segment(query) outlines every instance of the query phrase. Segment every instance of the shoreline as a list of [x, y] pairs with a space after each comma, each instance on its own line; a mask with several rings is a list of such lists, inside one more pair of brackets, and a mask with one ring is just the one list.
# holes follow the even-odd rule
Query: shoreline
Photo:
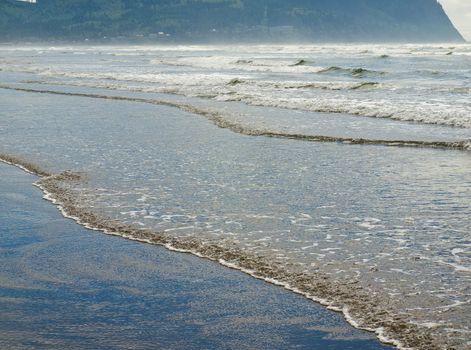
[[[319, 310], [324, 310], [326, 311], [315, 311], [317, 312], [321, 312], [324, 314], [326, 314], [329, 319], [333, 317], [336, 314], [326, 310], [322, 307], [318, 304], [312, 303], [304, 298], [300, 298], [296, 296], [296, 294], [289, 292], [286, 288], [280, 289], [276, 288], [272, 286], [273, 282], [273, 281], [271, 281], [272, 283], [267, 284], [264, 288], [266, 288], [275, 293], [291, 296], [288, 298], [292, 299], [295, 298], [296, 300], [304, 305], [309, 308], [315, 308]], [[379, 344], [378, 342], [369, 337], [365, 337], [365, 339], [368, 339], [367, 343], [361, 342], [360, 343], [362, 344], [359, 344], [358, 349], [365, 349], [365, 343], [368, 349], [384, 349], [382, 348], [386, 349], [390, 348]], [[197, 259], [197, 261], [194, 267], [192, 264], [192, 270], [196, 267], [197, 271], [198, 271], [199, 267], [199, 265], [210, 266], [216, 270], [216, 268], [219, 272], [220, 267], [216, 267], [220, 264], [217, 265], [213, 264], [206, 259]], [[233, 271], [234, 267], [230, 266], [226, 266], [230, 268], [224, 271], [220, 271], [225, 275], [228, 274], [231, 276], [246, 276], [246, 274], [242, 273], [239, 271]], [[24, 166], [20, 164], [16, 164], [9, 162], [6, 161], [2, 159], [1, 162], [10, 166], [15, 166], [20, 169], [27, 172], [28, 173], [33, 175], [35, 174], [31, 170]], [[155, 254], [159, 255], [159, 251], [154, 249], [156, 248], [154, 247], [149, 245], [145, 245], [137, 244], [135, 247], [140, 250], [142, 249], [146, 250], [151, 251]], [[260, 282], [256, 282], [258, 281], [248, 276], [246, 277], [240, 277], [243, 279], [249, 281], [250, 285], [255, 285], [255, 290], [258, 291], [260, 287]], [[105, 235], [94, 235], [91, 233], [93, 236], [93, 241], [94, 239], [102, 241], [107, 240], [108, 240]], [[126, 247], [130, 247], [129, 242], [128, 242], [121, 240], [113, 240], [113, 242], [118, 244], [121, 245], [125, 245]], [[180, 256], [185, 258], [183, 259], [189, 259], [195, 262], [194, 259], [196, 258], [192, 258], [192, 257], [197, 254], [184, 254]], [[344, 344], [344, 345], [347, 344], [352, 345], [355, 343], [350, 343], [350, 339], [346, 339], [340, 342]], [[83, 253], [84, 257], [83, 258], [87, 259], [87, 254], [90, 254], [87, 252], [80, 251], [78, 254], [81, 256]], [[283, 298], [279, 299], [278, 303], [290, 303], [290, 301], [285, 301], [283, 296]], [[180, 257], [172, 255], [175, 253], [171, 252], [167, 253], [172, 256], [172, 259], [180, 259], [178, 258]], [[77, 225], [76, 229], [80, 231], [84, 230], [82, 225]], [[316, 335], [315, 329], [314, 331], [309, 331], [312, 332], [311, 336], [314, 336], [319, 337], [319, 334]], [[26, 195], [23, 201], [26, 199], [29, 203], [32, 198], [31, 198]], [[218, 273], [212, 278], [216, 278], [216, 283], [219, 283]], [[329, 345], [333, 346], [336, 348], [340, 349], [344, 348], [342, 346], [338, 347], [335, 347], [336, 345], [333, 343]], [[87, 241], [87, 237], [79, 237], [79, 242], [81, 238], [82, 240]], [[328, 342], [329, 336], [328, 337], [322, 336], [322, 339], [324, 339]], [[4, 292], [7, 291], [7, 295], [8, 293], [8, 288], [6, 289], [2, 288]], [[361, 334], [364, 332], [358, 331], [353, 332], [356, 333]], [[339, 314], [338, 318], [336, 315], [335, 318], [341, 319], [341, 317]], [[193, 270], [192, 272], [185, 272], [188, 274], [193, 274]], [[287, 324], [285, 325], [288, 326], [289, 324], [288, 320], [286, 320]], [[7, 318], [4, 320], [8, 321], [12, 321]], [[286, 322], [282, 320], [281, 325], [283, 327], [282, 323]], [[208, 299], [203, 302], [208, 303]], [[74, 223], [71, 223], [71, 225], [75, 225], [75, 221]], [[59, 223], [58, 223], [55, 224], [59, 225], [63, 225]], [[210, 295], [214, 295], [212, 291]], [[377, 342], [377, 346], [373, 345]], [[264, 306], [260, 306], [261, 308], [266, 307]], [[355, 340], [355, 336], [352, 340], [353, 341]], [[3, 343], [7, 342], [4, 339]], [[201, 283], [207, 283], [203, 281], [202, 281]], [[2, 300], [2, 298], [0, 298], [0, 303]], [[303, 311], [298, 311], [304, 313], [304, 309]], [[230, 346], [229, 346], [228, 348], [234, 348]], [[68, 226], [68, 224], [64, 224], [64, 225]], [[164, 247], [168, 249], [170, 248], [168, 247]], [[39, 267], [40, 270], [43, 267]], [[70, 286], [66, 287], [70, 289]], [[210, 297], [209, 300], [213, 300]], [[163, 299], [162, 302], [166, 302]], [[335, 327], [331, 328], [335, 330]], [[310, 349], [310, 346], [306, 347]], [[223, 287], [224, 290], [224, 284], [222, 287]], [[303, 344], [306, 345], [310, 345], [308, 344]], [[314, 344], [309, 344], [312, 345], [316, 345]], [[46, 209], [50, 211], [52, 210]], [[89, 244], [91, 243], [87, 243], [85, 244]], [[188, 253], [190, 252], [186, 252], [184, 253]], [[199, 272], [195, 272], [198, 274]], [[57, 278], [59, 277], [55, 277], [53, 278]], [[224, 283], [226, 282], [222, 282], [220, 283]], [[60, 252], [57, 253], [60, 254]], [[33, 275], [35, 275], [34, 272]], [[344, 342], [347, 341], [347, 343]], [[254, 345], [257, 346], [257, 344]], [[14, 180], [17, 181], [19, 180]], [[119, 265], [118, 268], [119, 270]], [[142, 347], [145, 348], [147, 347]]]
[[32, 184], [41, 190], [44, 194], [43, 198], [53, 204], [60, 212], [63, 217], [72, 220], [79, 225], [89, 230], [102, 232], [107, 235], [120, 237], [128, 240], [151, 245], [163, 247], [170, 251], [181, 253], [188, 254], [214, 262], [233, 270], [239, 271], [254, 278], [282, 288], [286, 290], [302, 296], [330, 310], [341, 314], [347, 323], [357, 329], [375, 334], [381, 343], [393, 346], [400, 350], [407, 350], [411, 349], [400, 341], [387, 336], [383, 327], [373, 328], [362, 326], [351, 316], [350, 310], [347, 306], [339, 307], [325, 298], [319, 297], [295, 287], [289, 283], [273, 278], [264, 276], [254, 269], [245, 268], [222, 258], [216, 258], [212, 256], [203, 254], [197, 250], [187, 249], [183, 241], [183, 247], [179, 247], [179, 242], [168, 243], [166, 239], [150, 237], [136, 237], [135, 231], [139, 232], [144, 230], [125, 226], [121, 226], [121, 232], [114, 227], [101, 224], [93, 224], [85, 221], [79, 217], [69, 213], [62, 200], [55, 198], [54, 194], [48, 186], [41, 183], [41, 179], [46, 180], [56, 177], [69, 178], [79, 180], [81, 176], [68, 171], [57, 175], [52, 175], [28, 162], [22, 162], [21, 159], [0, 154], [0, 162], [14, 166], [30, 174], [40, 177], [40, 179]]

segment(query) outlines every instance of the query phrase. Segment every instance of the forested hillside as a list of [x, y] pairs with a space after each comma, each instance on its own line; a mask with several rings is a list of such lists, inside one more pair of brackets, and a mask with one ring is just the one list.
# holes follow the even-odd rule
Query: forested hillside
[[312, 41], [459, 41], [463, 38], [453, 26], [437, 0], [65, 0], [38, 0], [38, 4], [33, 4], [11, 0], [0, 0], [0, 40], [85, 40], [109, 40], [118, 38], [122, 40], [213, 41], [287, 41], [291, 40]]

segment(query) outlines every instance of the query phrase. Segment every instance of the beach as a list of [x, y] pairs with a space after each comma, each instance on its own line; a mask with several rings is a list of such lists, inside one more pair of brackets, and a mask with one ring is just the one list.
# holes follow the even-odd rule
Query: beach
[[[217, 276], [232, 272], [249, 283], [283, 293], [280, 302], [294, 297], [305, 306], [320, 304], [337, 312], [351, 325], [401, 349], [466, 349], [470, 343], [470, 277], [469, 234], [471, 227], [471, 177], [468, 62], [471, 48], [464, 44], [451, 49], [437, 45], [316, 46], [276, 45], [243, 46], [93, 47], [1, 47], [0, 128], [2, 159], [40, 176], [37, 186], [44, 191], [50, 210], [69, 219], [71, 233], [88, 227], [85, 251], [75, 244], [63, 250], [78, 267], [90, 254], [105, 264], [121, 257], [120, 249], [146, 249], [146, 254], [167, 254], [169, 259], [194, 259], [188, 264], [213, 264]], [[220, 314], [239, 288], [221, 283], [221, 298], [226, 302], [211, 309]], [[276, 307], [257, 300], [268, 309], [262, 311], [249, 305], [241, 309], [257, 310], [256, 323]], [[195, 318], [197, 324], [213, 324], [192, 310], [178, 321]], [[105, 239], [121, 245], [109, 253], [102, 252]], [[256, 335], [250, 348], [264, 348], [260, 340], [270, 335]], [[292, 329], [279, 339], [300, 338]], [[266, 344], [266, 348], [285, 348], [293, 344]], [[341, 346], [363, 349], [350, 340]], [[33, 255], [30, 265], [39, 266], [40, 258]], [[317, 343], [311, 338], [301, 345], [315, 347]], [[94, 275], [96, 260], [86, 270]], [[95, 279], [108, 281], [108, 271]], [[176, 302], [169, 310], [180, 309], [182, 305]], [[166, 286], [175, 292], [185, 287]], [[265, 334], [279, 334], [273, 328]], [[305, 328], [305, 320], [295, 326]], [[290, 320], [278, 325], [288, 327]]]
[[328, 311], [303, 297], [192, 255], [175, 253], [159, 247], [142, 244], [88, 230], [63, 217], [53, 205], [42, 199], [43, 192], [31, 185], [38, 178], [17, 168], [0, 163], [0, 221], [0, 259], [2, 266], [0, 274], [0, 347], [7, 349], [211, 349], [389, 349], [377, 342], [371, 334], [355, 330], [343, 320], [340, 314]]

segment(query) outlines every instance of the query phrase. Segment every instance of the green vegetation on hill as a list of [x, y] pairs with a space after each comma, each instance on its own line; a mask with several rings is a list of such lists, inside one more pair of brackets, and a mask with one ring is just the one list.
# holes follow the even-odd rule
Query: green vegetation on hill
[[461, 41], [462, 37], [453, 26], [437, 0], [66, 0], [38, 0], [37, 5], [11, 0], [0, 0], [0, 40], [74, 40], [114, 38], [138, 40], [211, 41], [286, 41], [290, 40], [315, 41]]

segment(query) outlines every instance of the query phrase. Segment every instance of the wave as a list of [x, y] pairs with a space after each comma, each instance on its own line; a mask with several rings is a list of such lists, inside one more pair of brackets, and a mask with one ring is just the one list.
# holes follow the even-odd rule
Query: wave
[[[49, 71], [46, 75], [56, 76], [65, 76], [82, 80], [69, 83], [59, 82], [53, 82], [52, 85], [66, 85], [146, 92], [156, 92], [215, 99], [219, 101], [236, 101], [245, 103], [249, 105], [282, 108], [312, 112], [333, 113], [343, 113], [365, 117], [384, 118], [426, 124], [434, 124], [465, 128], [471, 128], [471, 120], [469, 116], [469, 107], [465, 105], [454, 108], [449, 101], [427, 100], [415, 101], [405, 96], [399, 100], [389, 99], [373, 99], [366, 96], [352, 96], [345, 94], [333, 96], [327, 95], [306, 96], [301, 94], [295, 94], [296, 90], [308, 90], [315, 89], [329, 91], [355, 91], [360, 92], [384, 89], [394, 90], [395, 87], [372, 81], [334, 81], [320, 82], [284, 81], [255, 80], [244, 77], [234, 78], [234, 75], [215, 75], [195, 74], [190, 82], [187, 75], [176, 75], [161, 74], [157, 75], [147, 74], [130, 75], [126, 74], [76, 73], [57, 74]], [[99, 79], [120, 82], [132, 82], [150, 84], [158, 84], [158, 86], [133, 86], [100, 82]], [[293, 90], [293, 94], [279, 95], [279, 89]], [[447, 92], [466, 95], [466, 91], [451, 91], [447, 88]]]
[[23, 88], [0, 85], [0, 89], [4, 89], [17, 91], [57, 95], [70, 96], [112, 100], [136, 102], [167, 106], [177, 108], [184, 111], [203, 116], [221, 128], [228, 129], [234, 132], [250, 136], [259, 136], [277, 138], [292, 139], [301, 141], [320, 142], [332, 142], [356, 145], [377, 145], [403, 147], [417, 147], [446, 149], [465, 150], [471, 150], [471, 140], [466, 140], [454, 142], [442, 141], [395, 140], [370, 139], [362, 138], [338, 137], [282, 132], [248, 127], [224, 116], [223, 114], [213, 110], [197, 107], [187, 104], [163, 100], [121, 96], [106, 95], [87, 93], [79, 93]]
[[150, 64], [179, 67], [187, 67], [207, 69], [213, 71], [217, 70], [224, 71], [268, 72], [277, 73], [316, 73], [323, 69], [323, 67], [318, 67], [312, 64], [309, 60], [305, 59], [291, 60], [293, 59], [276, 59], [254, 58], [244, 58], [234, 59], [233, 57], [221, 56], [201, 56], [199, 57], [181, 57], [169, 59], [162, 59], [150, 60]]
[[299, 60], [295, 63], [290, 66], [300, 66], [307, 65], [308, 63], [308, 61], [303, 59], [301, 59]]
[[302, 295], [335, 311], [342, 312], [347, 321], [355, 327], [375, 333], [382, 342], [394, 345], [399, 349], [438, 350], [442, 347], [434, 342], [434, 330], [429, 327], [413, 323], [403, 316], [394, 315], [382, 307], [383, 303], [378, 300], [379, 296], [367, 292], [354, 282], [345, 281], [339, 282], [320, 272], [301, 272], [275, 261], [246, 252], [232, 244], [225, 245], [214, 241], [204, 242], [194, 237], [188, 238], [177, 238], [166, 233], [124, 223], [112, 218], [103, 216], [82, 205], [80, 199], [80, 192], [74, 189], [83, 187], [84, 174], [68, 171], [57, 174], [40, 173], [36, 171], [38, 166], [9, 155], [0, 154], [0, 161], [17, 166], [40, 177], [34, 184], [44, 192], [44, 198], [57, 206], [64, 217], [69, 218], [89, 229], [143, 243], [162, 246], [173, 251], [191, 254], [217, 262], [227, 267], [239, 270], [254, 277]]
[[361, 77], [374, 75], [379, 76], [385, 75], [387, 73], [383, 71], [368, 70], [370, 69], [360, 68], [346, 68], [335, 66], [330, 66], [332, 67], [325, 68], [318, 71], [319, 74], [326, 74], [337, 73], [348, 74], [354, 77]]
[[[316, 81], [312, 82], [283, 80], [277, 81], [251, 78], [249, 74], [246, 76], [232, 73], [204, 74], [200, 72], [196, 73], [173, 74], [163, 73], [159, 74], [143, 73], [139, 74], [104, 72], [70, 72], [30, 67], [21, 69], [21, 71], [60, 79], [64, 77], [80, 80], [71, 85], [112, 88], [114, 84], [105, 84], [104, 81], [141, 83], [154, 86], [128, 86], [118, 88], [146, 92], [157, 92], [216, 99], [217, 100], [238, 101], [251, 105], [267, 106], [308, 111], [310, 112], [343, 113], [368, 117], [386, 118], [428, 124], [437, 124], [458, 127], [471, 128], [470, 109], [467, 103], [461, 99], [457, 105], [449, 94], [462, 95], [469, 95], [469, 87], [425, 85], [411, 87], [414, 96], [410, 96], [411, 91], [409, 88], [402, 92], [402, 86], [374, 79], [364, 79], [360, 82], [349, 80]], [[336, 96], [329, 94], [309, 94], [295, 94], [296, 90], [317, 90], [329, 91], [347, 91], [347, 93]], [[279, 95], [279, 89], [293, 90], [291, 94]], [[392, 92], [389, 94], [367, 94], [371, 91]], [[339, 67], [329, 67], [323, 71], [344, 70]], [[424, 70], [413, 72], [417, 74], [431, 74], [431, 71]], [[365, 94], [350, 96], [348, 91], [353, 91]], [[356, 70], [357, 74], [369, 74], [362, 70]], [[433, 98], [440, 92], [440, 99]], [[424, 92], [433, 96], [426, 98]], [[16, 70], [10, 66], [9, 71]]]
[[[329, 90], [334, 91], [349, 90], [372, 89], [377, 88], [382, 85], [377, 82], [372, 82], [367, 82], [356, 83], [346, 82], [314, 82], [310, 83], [296, 82], [263, 82], [271, 84], [277, 88], [292, 89], [310, 89]], [[259, 84], [261, 83], [255, 82]]]
[[347, 90], [372, 89], [380, 87], [381, 83], [370, 81], [358, 83], [356, 82], [314, 82], [284, 81], [268, 81], [266, 80], [262, 81], [238, 78], [233, 78], [225, 85], [230, 86], [243, 85], [241, 84], [257, 86], [261, 88], [292, 89], [309, 89], [330, 90], [334, 91]]
[[249, 60], [239, 59], [240, 60], [236, 60], [235, 63], [235, 64], [239, 64], [243, 65], [248, 64], [253, 64], [253, 60]]
[[388, 73], [383, 71], [372, 70], [360, 67], [347, 68], [336, 66], [325, 67], [312, 65], [312, 62], [306, 59], [299, 59], [295, 61], [288, 59], [281, 59], [277, 60], [271, 59], [252, 58], [248, 59], [234, 59], [229, 57], [219, 56], [205, 56], [203, 57], [184, 57], [173, 59], [165, 59], [151, 60], [152, 64], [164, 65], [182, 67], [194, 67], [211, 69], [211, 71], [218, 70], [240, 70], [250, 72], [296, 73], [335, 74], [333, 73], [343, 74], [347, 74], [353, 77], [376, 76], [382, 76]]
[[374, 88], [380, 85], [380, 83], [376, 82], [362, 82], [364, 83], [357, 84], [357, 85], [350, 88], [352, 90], [365, 89], [370, 88]]
[[246, 83], [247, 82], [243, 80], [238, 78], [233, 78], [235, 79], [231, 79], [227, 84], [227, 85], [232, 86], [234, 86], [240, 84]]
[[[337, 91], [381, 89], [391, 91], [396, 91], [405, 87], [389, 82], [367, 81], [361, 83], [354, 81], [322, 81], [308, 82], [296, 80], [264, 80], [254, 79], [246, 76], [234, 78], [234, 74], [210, 74], [192, 73], [192, 79], [188, 79], [188, 74], [145, 74], [115, 73], [93, 72], [95, 73], [58, 71], [47, 68], [27, 68], [17, 69], [9, 67], [8, 72], [30, 73], [57, 78], [65, 77], [75, 79], [95, 81], [99, 85], [98, 80], [103, 80], [121, 82], [131, 82], [153, 84], [158, 84], [165, 87], [154, 92], [178, 91], [182, 94], [200, 95], [202, 90], [206, 95], [208, 91], [213, 90], [209, 96], [216, 96], [220, 93], [224, 93], [222, 86], [250, 85], [265, 89], [275, 88], [290, 89], [313, 89]], [[442, 92], [461, 95], [470, 94], [471, 88], [464, 86], [455, 87], [431, 85], [421, 85], [412, 87], [418, 93], [429, 92], [433, 93]], [[330, 67], [315, 71], [321, 75], [325, 73], [339, 71], [366, 77], [371, 72], [379, 72], [361, 68], [347, 69], [336, 67]], [[445, 77], [447, 73], [434, 70], [416, 70], [413, 74], [437, 77]], [[448, 117], [441, 121], [433, 121], [433, 123], [456, 126], [471, 127], [466, 121], [468, 113], [465, 113], [462, 123], [450, 123]], [[422, 112], [414, 110], [410, 120], [425, 122], [426, 116], [421, 120]], [[57, 82], [50, 82], [47, 84], [59, 85], [77, 85], [77, 81], [71, 84], [65, 84]], [[435, 108], [425, 113], [429, 115], [435, 114]], [[33, 80], [27, 80], [23, 83], [40, 83]], [[81, 82], [82, 86], [94, 86]], [[445, 113], [449, 112], [450, 108], [446, 108]], [[266, 91], [268, 94], [273, 91]], [[198, 93], [197, 88], [200, 88]]]
[[464, 111], [457, 112], [449, 109], [446, 110], [442, 107], [438, 110], [428, 103], [419, 104], [408, 101], [401, 105], [381, 100], [377, 102], [369, 100], [364, 101], [343, 97], [335, 97], [316, 100], [304, 98], [292, 99], [283, 99], [263, 98], [245, 94], [241, 96], [234, 95], [227, 96], [227, 100], [241, 101], [256, 106], [276, 107], [313, 112], [330, 113], [344, 113], [364, 117], [392, 119], [407, 122], [412, 122], [426, 124], [444, 125], [448, 126], [466, 128], [471, 128], [471, 120], [468, 113]]

